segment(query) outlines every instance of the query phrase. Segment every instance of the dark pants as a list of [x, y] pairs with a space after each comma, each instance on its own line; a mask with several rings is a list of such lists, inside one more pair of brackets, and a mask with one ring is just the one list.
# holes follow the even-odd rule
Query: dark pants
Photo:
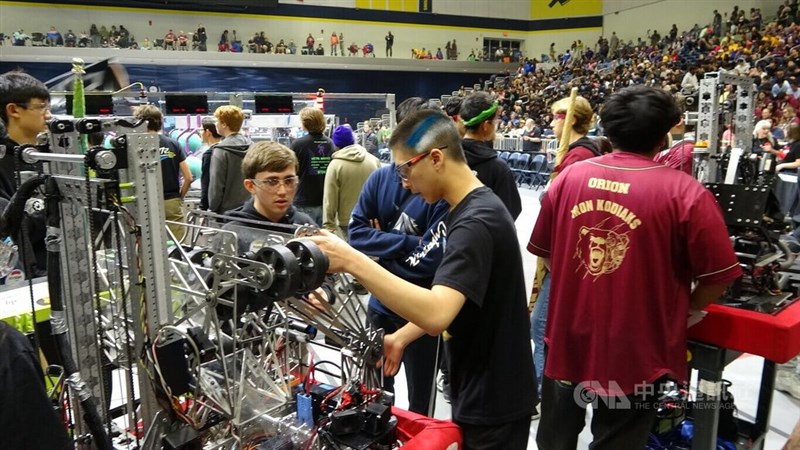
[[527, 449], [530, 430], [531, 417], [525, 417], [516, 421], [504, 424], [491, 426], [466, 424], [457, 422], [462, 431], [464, 450], [523, 450]]
[[656, 403], [653, 397], [644, 399], [640, 396], [629, 396], [626, 401], [618, 399], [605, 400], [585, 391], [575, 392], [581, 390], [580, 386], [561, 383], [544, 376], [542, 388], [541, 417], [536, 438], [536, 442], [540, 450], [576, 450], [578, 437], [585, 424], [585, 416], [586, 400], [592, 401], [593, 413], [591, 428], [593, 440], [589, 446], [590, 450], [640, 449], [644, 447], [656, 416]]
[[[424, 335], [406, 347], [403, 358], [408, 387], [409, 403], [409, 410], [418, 414], [427, 415], [431, 398], [431, 394], [434, 377], [437, 337]], [[403, 320], [390, 317], [370, 308], [368, 312], [368, 316], [373, 325], [378, 328], [383, 328], [386, 334], [392, 334], [407, 323]], [[394, 377], [384, 377], [384, 390], [394, 392]]]

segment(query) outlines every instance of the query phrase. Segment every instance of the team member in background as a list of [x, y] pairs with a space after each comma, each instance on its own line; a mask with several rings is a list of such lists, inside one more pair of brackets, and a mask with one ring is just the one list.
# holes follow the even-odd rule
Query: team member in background
[[[590, 104], [584, 97], [577, 96], [575, 100], [572, 125], [565, 129], [566, 114], [572, 102], [569, 97], [556, 101], [551, 107], [553, 118], [550, 125], [557, 137], [567, 142], [567, 151], [560, 163], [553, 169], [556, 177], [565, 169], [575, 163], [601, 155], [601, 150], [597, 143], [586, 135], [591, 127], [594, 113]], [[550, 282], [550, 276], [549, 269], [537, 261], [537, 269], [534, 280], [534, 290], [531, 297], [530, 302], [534, 302], [531, 318], [531, 337], [534, 343], [534, 359], [540, 393], [542, 388], [542, 378], [546, 368], [544, 339], [548, 313]], [[534, 251], [529, 246], [528, 251]]]
[[[0, 76], [0, 145], [5, 147], [4, 155], [0, 159], [0, 204], [3, 208], [17, 190], [16, 169], [25, 170], [36, 170], [36, 166], [15, 162], [15, 148], [20, 145], [37, 143], [37, 134], [47, 130], [47, 121], [51, 118], [50, 107], [50, 94], [42, 82], [23, 72], [11, 71]], [[47, 264], [47, 254], [44, 240], [46, 229], [43, 212], [36, 212], [30, 215], [29, 239], [30, 245], [23, 245], [24, 256], [27, 267], [22, 267], [27, 277], [38, 277], [46, 274]], [[18, 242], [25, 239], [15, 238]]]
[[372, 155], [368, 154], [362, 146], [355, 144], [355, 137], [351, 127], [346, 124], [337, 127], [332, 134], [333, 142], [339, 150], [334, 153], [326, 174], [323, 196], [323, 217], [322, 226], [346, 239], [348, 235], [348, 225], [350, 221], [352, 211], [358, 199], [363, 186], [368, 177], [381, 166], [380, 161]]
[[296, 153], [299, 164], [297, 168], [300, 181], [295, 200], [296, 207], [307, 214], [318, 224], [322, 223], [322, 214], [323, 192], [326, 172], [331, 161], [334, 150], [334, 145], [330, 138], [323, 135], [326, 126], [324, 114], [318, 109], [308, 107], [301, 110], [299, 116], [303, 127], [309, 134], [292, 142], [291, 149]]
[[224, 138], [212, 149], [208, 194], [210, 211], [220, 214], [240, 206], [251, 196], [243, 185], [243, 176], [241, 170], [242, 161], [252, 141], [240, 132], [244, 121], [244, 114], [241, 108], [231, 105], [226, 105], [218, 108], [214, 113], [216, 120], [217, 133]]
[[[157, 106], [148, 104], [135, 109], [135, 118], [147, 121], [147, 132], [158, 135], [161, 164], [165, 218], [169, 221], [184, 222], [183, 207], [183, 199], [189, 190], [192, 180], [192, 175], [184, 153], [177, 141], [161, 133], [163, 125], [163, 119], [161, 111]], [[177, 240], [181, 240], [185, 233], [185, 227], [169, 223], [168, 227]]]
[[460, 111], [460, 118], [464, 123], [466, 131], [462, 145], [469, 165], [477, 174], [478, 179], [485, 185], [494, 191], [497, 196], [501, 199], [514, 220], [518, 217], [522, 209], [521, 200], [516, 182], [512, 173], [506, 162], [498, 158], [497, 153], [492, 147], [495, 137], [500, 108], [491, 95], [485, 92], [474, 92], [463, 100]]
[[[575, 399], [594, 398], [591, 449], [643, 449], [655, 418], [654, 396], [641, 396], [642, 388], [657, 384], [669, 376], [683, 382], [686, 377], [687, 318], [690, 308], [701, 309], [718, 298], [729, 284], [742, 274], [728, 237], [720, 209], [712, 194], [693, 178], [651, 160], [665, 145], [668, 130], [680, 121], [680, 111], [669, 92], [640, 85], [619, 90], [607, 98], [600, 117], [615, 152], [567, 167], [556, 179], [545, 196], [528, 248], [552, 268], [551, 293], [546, 334], [547, 360], [542, 389], [542, 414], [536, 440], [539, 450], [574, 450], [585, 421], [585, 406]], [[618, 407], [628, 401], [631, 407]]]
[[209, 206], [208, 193], [210, 181], [211, 160], [214, 146], [221, 141], [222, 137], [218, 132], [216, 126], [216, 120], [212, 117], [205, 117], [202, 121], [202, 132], [201, 136], [204, 148], [202, 155], [201, 164], [201, 196], [199, 206], [201, 210], [208, 210]]
[[379, 157], [378, 146], [378, 139], [376, 134], [369, 122], [365, 122], [363, 125], [363, 134], [362, 139], [363, 145], [369, 153], [374, 156]]
[[463, 432], [465, 449], [526, 449], [531, 415], [537, 401], [525, 302], [525, 287], [521, 256], [513, 219], [497, 197], [477, 179], [468, 165], [460, 145], [460, 137], [452, 120], [439, 111], [423, 110], [414, 113], [400, 122], [390, 141], [397, 174], [404, 186], [431, 204], [444, 200], [451, 206], [450, 214], [417, 258], [440, 247], [444, 250], [441, 263], [436, 269], [431, 289], [424, 288], [404, 280], [330, 233], [308, 239], [317, 243], [329, 258], [331, 272], [344, 271], [353, 274], [386, 306], [417, 327], [414, 334], [438, 335], [446, 330], [445, 345], [450, 355], [449, 361], [452, 391], [452, 416]]
[[692, 153], [694, 149], [694, 140], [690, 136], [686, 136], [686, 124], [682, 115], [679, 123], [674, 126], [670, 131], [670, 143], [668, 148], [660, 152], [654, 157], [654, 161], [658, 162], [667, 166], [684, 172], [691, 176], [693, 173], [693, 166]]

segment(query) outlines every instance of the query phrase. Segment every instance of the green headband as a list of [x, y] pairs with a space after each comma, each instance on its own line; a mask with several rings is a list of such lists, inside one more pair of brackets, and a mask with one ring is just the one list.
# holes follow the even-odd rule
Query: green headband
[[497, 111], [498, 107], [498, 103], [494, 102], [490, 107], [482, 112], [476, 116], [466, 121], [462, 119], [462, 123], [467, 127], [474, 126], [494, 116]]

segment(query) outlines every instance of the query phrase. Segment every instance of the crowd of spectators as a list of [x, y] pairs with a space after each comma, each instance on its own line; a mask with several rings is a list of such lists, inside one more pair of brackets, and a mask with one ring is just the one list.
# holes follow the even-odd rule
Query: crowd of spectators
[[[34, 32], [29, 35], [22, 28], [9, 35], [0, 32], [0, 46], [8, 39], [13, 46], [54, 46], [92, 48], [149, 49], [208, 51], [208, 37], [205, 26], [201, 24], [195, 31], [180, 30], [176, 32], [170, 29], [161, 37], [148, 37], [138, 40], [122, 25], [113, 25], [108, 28], [104, 25], [98, 27], [93, 23], [88, 31], [84, 30], [77, 34], [70, 29], [62, 35], [53, 25], [47, 33]], [[293, 39], [280, 38], [276, 40], [271, 39], [264, 31], [257, 31], [248, 39], [242, 39], [235, 30], [226, 30], [221, 33], [216, 47], [217, 51], [238, 53], [245, 52], [267, 54], [292, 54], [342, 56], [376, 56], [376, 46], [371, 42], [360, 44], [353, 42], [347, 46], [342, 32], [333, 32], [329, 35], [322, 29], [316, 38], [313, 33], [309, 33], [299, 47]], [[460, 55], [456, 38], [435, 50], [423, 48], [411, 48], [411, 59], [450, 60], [458, 60]], [[470, 61], [503, 61], [505, 53], [496, 57], [489, 52], [480, 51], [476, 53], [474, 48], [466, 59]], [[385, 39], [386, 57], [391, 57], [394, 37], [389, 31]], [[518, 50], [510, 54], [512, 62], [520, 61], [521, 55]]]
[[[774, 20], [765, 21], [758, 9], [751, 10], [749, 16], [735, 6], [730, 15], [716, 12], [707, 26], [696, 26], [680, 34], [675, 26], [662, 36], [657, 30], [649, 32], [647, 38], [625, 43], [612, 34], [610, 38], [600, 37], [594, 46], [587, 47], [576, 41], [572, 47], [557, 55], [552, 45], [549, 58], [546, 54], [543, 62], [532, 57], [524, 59], [516, 71], [495, 75], [486, 83], [481, 80], [480, 85], [496, 97], [503, 107], [498, 130], [507, 135], [520, 135], [527, 119], [531, 119], [544, 131], [551, 121], [549, 106], [555, 101], [567, 96], [572, 87], [577, 87], [580, 95], [586, 98], [596, 111], [610, 93], [627, 86], [641, 84], [661, 87], [688, 100], [685, 104], [695, 104], [699, 82], [707, 72], [725, 71], [752, 78], [757, 90], [754, 119], [771, 119], [777, 135], [792, 122], [797, 122], [800, 109], [800, 67], [800, 21], [797, 14], [797, 0], [787, 1], [778, 10]], [[735, 86], [727, 86], [722, 95], [724, 100], [735, 92]], [[467, 94], [463, 86], [458, 95]]]

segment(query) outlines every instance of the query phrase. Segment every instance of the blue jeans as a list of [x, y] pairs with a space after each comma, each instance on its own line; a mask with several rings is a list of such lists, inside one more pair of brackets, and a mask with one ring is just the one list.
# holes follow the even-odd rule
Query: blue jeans
[[544, 277], [539, 292], [531, 317], [531, 337], [534, 343], [533, 359], [536, 372], [538, 388], [540, 393], [542, 388], [542, 379], [545, 367], [545, 348], [544, 339], [546, 326], [548, 305], [549, 301], [550, 279], [551, 278], [549, 271]]

